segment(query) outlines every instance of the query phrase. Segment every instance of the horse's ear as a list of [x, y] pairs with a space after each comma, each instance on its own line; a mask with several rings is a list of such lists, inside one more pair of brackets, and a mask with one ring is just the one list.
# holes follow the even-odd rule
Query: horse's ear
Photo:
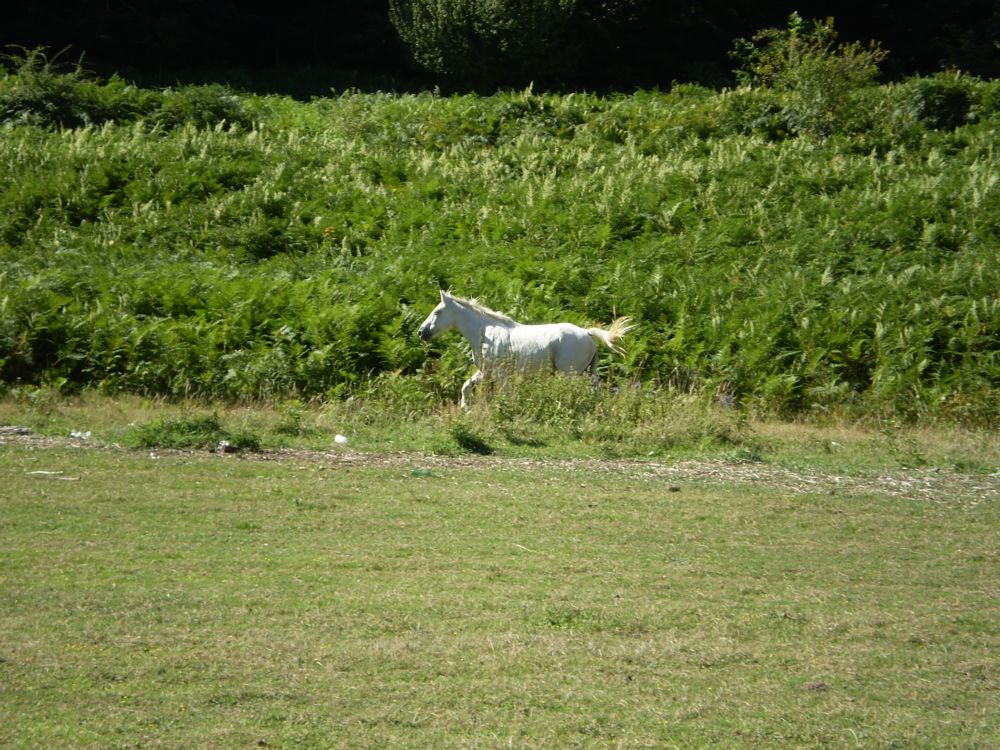
[[444, 289], [439, 289], [441, 301], [443, 302], [445, 301], [447, 294]]

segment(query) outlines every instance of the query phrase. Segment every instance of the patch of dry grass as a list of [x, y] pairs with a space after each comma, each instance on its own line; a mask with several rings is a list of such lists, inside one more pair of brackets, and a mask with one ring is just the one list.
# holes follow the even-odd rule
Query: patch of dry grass
[[671, 472], [672, 465], [598, 461], [533, 461], [505, 458], [311, 454], [305, 451], [244, 457], [200, 452], [98, 450], [0, 443], [0, 470], [5, 478], [0, 576], [1, 745], [16, 747], [447, 747], [854, 746], [975, 747], [996, 744], [998, 616], [998, 502], [929, 502], [868, 486], [849, 494], [759, 480]]

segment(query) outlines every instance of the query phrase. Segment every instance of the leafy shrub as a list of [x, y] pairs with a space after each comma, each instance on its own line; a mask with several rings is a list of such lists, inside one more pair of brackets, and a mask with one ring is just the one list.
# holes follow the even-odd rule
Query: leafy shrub
[[245, 127], [252, 126], [252, 119], [242, 99], [228, 87], [220, 84], [209, 84], [205, 85], [188, 85], [163, 91], [160, 107], [151, 117], [153, 122], [171, 128], [186, 124], [190, 124], [199, 127], [213, 127], [223, 123]]
[[952, 130], [967, 123], [974, 100], [973, 81], [955, 70], [931, 76], [912, 79], [904, 87], [903, 106], [909, 116], [932, 128]]
[[296, 399], [292, 399], [281, 405], [281, 414], [280, 418], [273, 428], [273, 432], [279, 435], [291, 437], [300, 437], [318, 434], [319, 430], [315, 426], [307, 424], [307, 415], [304, 404]]
[[5, 69], [0, 84], [0, 120], [35, 124], [50, 124], [76, 126], [85, 122], [81, 85], [86, 79], [80, 63], [66, 72], [59, 72], [55, 59], [50, 61], [42, 49], [24, 51], [24, 56], [7, 55], [3, 60]]
[[794, 136], [796, 132], [778, 93], [767, 89], [742, 88], [735, 91], [727, 92], [723, 98], [724, 108], [721, 120], [724, 127], [728, 131], [743, 134], [758, 134], [772, 141], [780, 141]]
[[140, 90], [115, 77], [103, 85], [83, 69], [81, 60], [74, 65], [62, 65], [58, 59], [59, 55], [49, 58], [42, 47], [3, 57], [4, 76], [0, 79], [0, 122], [15, 122], [47, 126], [74, 127], [117, 120], [130, 120], [152, 111], [157, 104], [157, 97], [150, 92]]
[[82, 59], [73, 65], [59, 63], [59, 54], [50, 58], [42, 47], [3, 57], [4, 76], [0, 79], [0, 122], [7, 122], [68, 128], [112, 122], [131, 122], [143, 118], [168, 129], [188, 124], [198, 127], [213, 127], [221, 123], [248, 127], [252, 125], [252, 117], [243, 100], [227, 87], [219, 85], [185, 86], [160, 92], [140, 89], [115, 76], [104, 82], [83, 68]]
[[987, 82], [976, 82], [977, 94], [976, 101], [971, 114], [977, 119], [988, 117], [1000, 113], [1000, 80], [995, 79]]
[[878, 74], [878, 65], [888, 54], [874, 41], [865, 46], [857, 42], [837, 45], [832, 17], [809, 25], [796, 13], [792, 13], [785, 29], [770, 28], [760, 32], [750, 41], [740, 40], [733, 55], [742, 65], [736, 72], [738, 78], [745, 86], [770, 88], [781, 94], [781, 114], [792, 132], [826, 135], [850, 128], [864, 112], [856, 103], [856, 92], [873, 84]]

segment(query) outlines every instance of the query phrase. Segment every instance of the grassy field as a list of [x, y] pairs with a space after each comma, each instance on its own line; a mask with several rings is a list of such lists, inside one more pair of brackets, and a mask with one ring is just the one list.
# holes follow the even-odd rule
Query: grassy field
[[[0, 747], [245, 747], [331, 748], [424, 747], [827, 747], [988, 748], [999, 744], [999, 492], [996, 478], [932, 466], [906, 475], [884, 442], [879, 465], [838, 477], [814, 460], [810, 483], [773, 482], [779, 462], [668, 462], [292, 449], [235, 455], [94, 446], [98, 436], [71, 440], [36, 434], [0, 440], [0, 530]], [[64, 406], [50, 410], [49, 426], [72, 420], [110, 435], [93, 410]], [[818, 445], [822, 431], [759, 426], [776, 443]], [[850, 431], [825, 431], [823, 441], [851, 443]], [[3, 414], [44, 422], [7, 402]], [[114, 418], [139, 414], [136, 404], [123, 404]], [[914, 492], [919, 479], [936, 481], [929, 492]]]
[[[803, 67], [784, 90], [757, 80], [723, 92], [693, 86], [616, 96], [506, 92], [487, 97], [346, 92], [305, 102], [208, 86], [153, 91], [55, 69], [37, 52], [0, 77], [0, 354], [0, 747], [581, 748], [698, 747], [997, 748], [1000, 413], [1000, 150], [1000, 84], [951, 72], [889, 84], [843, 85], [841, 66]], [[415, 332], [445, 287], [530, 322], [636, 320], [623, 357], [601, 357], [599, 389], [579, 379], [526, 379], [478, 396], [468, 413], [454, 406], [471, 357], [456, 335], [425, 345]]]

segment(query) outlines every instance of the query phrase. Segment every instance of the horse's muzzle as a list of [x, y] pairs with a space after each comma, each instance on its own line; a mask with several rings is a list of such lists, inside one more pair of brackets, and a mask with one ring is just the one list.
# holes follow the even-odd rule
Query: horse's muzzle
[[425, 328], [423, 327], [418, 330], [418, 334], [419, 338], [423, 341], [430, 341], [432, 337], [431, 331], [429, 327]]

